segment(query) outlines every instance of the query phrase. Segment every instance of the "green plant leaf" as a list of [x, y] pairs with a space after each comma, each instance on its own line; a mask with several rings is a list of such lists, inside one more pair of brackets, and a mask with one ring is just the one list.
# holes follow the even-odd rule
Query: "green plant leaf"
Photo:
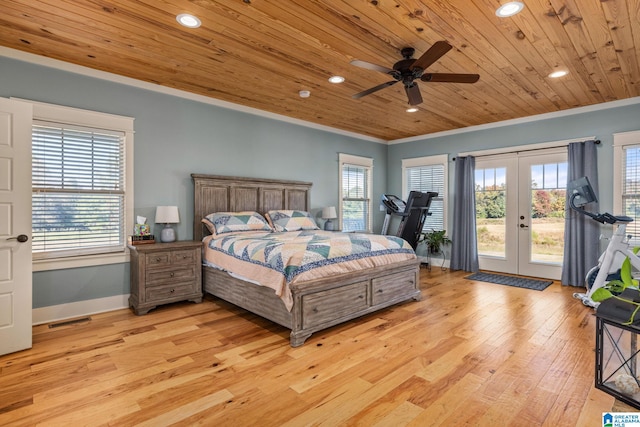
[[631, 286], [633, 285], [633, 281], [631, 271], [632, 271], [630, 259], [629, 257], [626, 257], [622, 264], [620, 272], [621, 279], [625, 286], [626, 287]]
[[[621, 268], [620, 273], [621, 279], [624, 285], [623, 289], [629, 287], [637, 287], [638, 281], [633, 279], [632, 272], [632, 267], [631, 262], [629, 257], [627, 256], [623, 262]], [[632, 250], [634, 254], [637, 254], [640, 249], [640, 247], [634, 247]]]
[[611, 281], [606, 284], [605, 284], [604, 288], [612, 292], [613, 293], [621, 293], [628, 285], [622, 281], [617, 279]]
[[601, 302], [609, 298], [613, 297], [613, 294], [608, 290], [604, 288], [599, 288], [592, 294], [591, 299], [595, 302]]

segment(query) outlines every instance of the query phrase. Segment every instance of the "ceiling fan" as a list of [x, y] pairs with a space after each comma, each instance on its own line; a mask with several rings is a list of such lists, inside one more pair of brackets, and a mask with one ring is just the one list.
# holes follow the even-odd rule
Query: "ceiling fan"
[[417, 105], [423, 102], [419, 87], [414, 80], [418, 79], [425, 82], [476, 83], [479, 79], [479, 74], [439, 73], [424, 73], [424, 71], [452, 48], [450, 44], [445, 41], [438, 41], [427, 50], [420, 58], [416, 59], [412, 58], [415, 51], [412, 47], [402, 48], [401, 53], [404, 59], [395, 63], [392, 69], [364, 61], [356, 60], [351, 61], [352, 65], [384, 73], [390, 75], [394, 80], [387, 82], [353, 95], [352, 98], [357, 99], [393, 85], [401, 81], [404, 85], [408, 100], [410, 105]]

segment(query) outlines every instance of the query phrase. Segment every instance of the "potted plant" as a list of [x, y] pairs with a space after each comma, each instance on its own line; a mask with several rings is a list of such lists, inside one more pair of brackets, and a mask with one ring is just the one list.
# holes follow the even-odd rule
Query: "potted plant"
[[418, 241], [426, 243], [428, 250], [432, 253], [440, 253], [443, 245], [451, 243], [451, 241], [446, 234], [446, 230], [433, 230], [430, 232], [422, 233], [422, 238]]

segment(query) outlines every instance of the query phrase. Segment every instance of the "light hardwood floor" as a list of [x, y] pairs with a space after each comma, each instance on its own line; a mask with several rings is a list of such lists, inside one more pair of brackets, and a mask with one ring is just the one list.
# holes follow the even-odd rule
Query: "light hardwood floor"
[[141, 317], [126, 309], [92, 316], [90, 321], [53, 328], [43, 325], [35, 327], [33, 349], [0, 357], [0, 425], [126, 426], [130, 425], [285, 426], [327, 425], [392, 426], [539, 426], [601, 426], [601, 412], [611, 410], [615, 399], [594, 388], [594, 312], [571, 297], [576, 288], [564, 288], [555, 283], [542, 292], [466, 280], [464, 273], [421, 270], [422, 301], [399, 305], [313, 335], [301, 348], [290, 348], [287, 330], [218, 300], [206, 299], [202, 304], [180, 303], [161, 307]]

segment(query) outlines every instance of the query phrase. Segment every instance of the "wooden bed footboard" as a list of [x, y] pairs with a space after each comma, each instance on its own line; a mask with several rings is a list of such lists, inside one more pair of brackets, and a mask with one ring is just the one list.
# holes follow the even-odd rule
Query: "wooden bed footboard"
[[209, 267], [205, 267], [204, 276], [204, 291], [290, 329], [290, 343], [292, 347], [301, 346], [309, 336], [313, 333], [401, 302], [421, 299], [419, 284], [419, 263], [416, 259], [390, 265], [377, 267], [363, 272], [354, 272], [325, 279], [310, 281], [292, 286], [293, 307], [290, 313], [280, 298], [269, 288], [263, 287], [234, 278], [222, 271]]

